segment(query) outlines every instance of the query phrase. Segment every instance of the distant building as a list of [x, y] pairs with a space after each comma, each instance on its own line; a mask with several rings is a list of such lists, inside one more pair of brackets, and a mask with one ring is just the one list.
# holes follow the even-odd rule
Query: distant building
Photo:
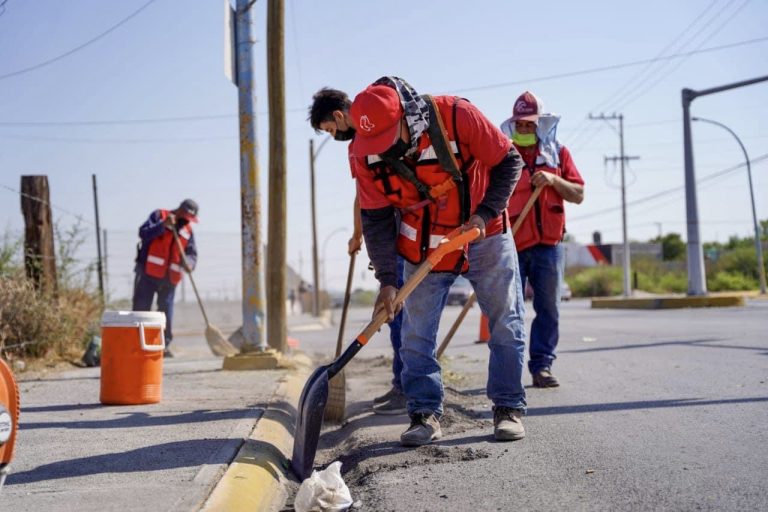
[[[585, 245], [572, 242], [563, 242], [565, 250], [565, 268], [575, 266], [594, 266], [601, 264], [618, 266], [622, 265], [623, 253], [623, 244], [595, 244]], [[640, 256], [652, 258], [661, 261], [662, 259], [662, 244], [658, 243], [635, 243], [630, 243], [630, 254], [631, 258]]]

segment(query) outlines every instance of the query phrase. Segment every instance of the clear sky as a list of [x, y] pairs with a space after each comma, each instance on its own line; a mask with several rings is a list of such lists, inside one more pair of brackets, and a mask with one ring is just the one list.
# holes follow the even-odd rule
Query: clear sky
[[[601, 231], [605, 242], [621, 241], [619, 172], [603, 158], [619, 154], [618, 135], [606, 122], [586, 120], [590, 113], [624, 113], [626, 155], [641, 157], [630, 163], [627, 176], [629, 238], [644, 241], [662, 232], [685, 233], [680, 89], [704, 89], [768, 74], [768, 3], [763, 0], [536, 1], [532, 2], [493, 1], [387, 2], [287, 0], [285, 24], [289, 218], [263, 220], [288, 224], [288, 262], [311, 281], [311, 231], [308, 182], [308, 140], [323, 141], [306, 123], [306, 109], [315, 90], [328, 85], [354, 94], [385, 73], [405, 78], [420, 92], [457, 94], [469, 99], [497, 124], [509, 117], [514, 99], [528, 88], [542, 99], [547, 110], [561, 114], [560, 138], [570, 149], [586, 183], [584, 204], [567, 208], [567, 229], [579, 242], [590, 243], [592, 231]], [[116, 296], [129, 294], [137, 228], [154, 208], [173, 208], [185, 197], [195, 198], [201, 206], [197, 237], [200, 248], [199, 285], [206, 296], [235, 298], [239, 292], [239, 174], [236, 88], [223, 75], [223, 0], [69, 0], [0, 0], [0, 226], [13, 236], [23, 228], [17, 193], [22, 174], [48, 174], [55, 219], [66, 228], [82, 213], [88, 238], [83, 248], [93, 255], [91, 173], [98, 177], [102, 227], [108, 230], [110, 287]], [[346, 241], [351, 233], [351, 212], [354, 189], [347, 166], [345, 144], [330, 141], [317, 158], [318, 242], [329, 288], [343, 289], [347, 266]], [[692, 114], [719, 121], [737, 132], [753, 160], [768, 154], [768, 82], [695, 100]], [[702, 239], [723, 241], [732, 235], [748, 236], [752, 229], [746, 173], [744, 166], [698, 186]], [[712, 125], [694, 124], [696, 173], [699, 179], [744, 163], [739, 147], [728, 132]], [[259, 156], [264, 216], [267, 212], [268, 140], [266, 73], [266, 1], [256, 1]], [[763, 159], [752, 167], [759, 218], [768, 218], [768, 167]], [[365, 259], [358, 264], [355, 286], [374, 287], [373, 275], [363, 271]], [[657, 199], [631, 203], [669, 190]]]

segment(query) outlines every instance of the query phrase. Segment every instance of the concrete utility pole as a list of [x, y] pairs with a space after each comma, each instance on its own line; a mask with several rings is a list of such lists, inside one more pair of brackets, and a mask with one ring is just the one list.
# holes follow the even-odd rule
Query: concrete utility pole
[[269, 116], [269, 209], [267, 260], [267, 287], [269, 294], [267, 305], [267, 330], [269, 346], [281, 352], [285, 352], [287, 335], [286, 318], [286, 223], [287, 216], [286, 201], [286, 163], [285, 118], [284, 49], [284, 0], [269, 0], [267, 18], [267, 53]]
[[54, 237], [47, 176], [21, 176], [21, 208], [25, 225], [24, 258], [26, 274], [34, 283], [36, 288], [44, 293], [55, 294], [57, 290], [57, 280], [54, 241]]
[[243, 321], [242, 332], [244, 338], [241, 352], [265, 351], [267, 347], [264, 337], [264, 302], [261, 278], [262, 270], [262, 239], [260, 227], [261, 217], [260, 180], [257, 156], [256, 121], [256, 85], [252, 51], [255, 40], [253, 33], [253, 0], [236, 0], [236, 51], [240, 140], [241, 223], [242, 231], [242, 310]]
[[766, 295], [766, 276], [760, 236], [760, 230], [756, 212], [751, 170], [751, 166], [749, 157], [745, 147], [740, 139], [735, 132], [723, 124], [712, 120], [696, 117], [691, 120], [713, 124], [722, 128], [729, 132], [736, 140], [742, 150], [746, 164], [752, 212], [756, 251], [756, 255], [760, 288], [760, 293]]
[[590, 114], [588, 119], [605, 121], [614, 120], [619, 120], [620, 155], [617, 157], [604, 157], [604, 161], [620, 161], [621, 179], [622, 226], [623, 238], [623, 293], [625, 297], [629, 297], [631, 293], [630, 270], [631, 272], [630, 259], [630, 249], [627, 228], [626, 195], [625, 174], [625, 162], [631, 160], [636, 160], [640, 158], [636, 156], [629, 157], [625, 156], [624, 149], [623, 114], [613, 114], [609, 117], [602, 114], [599, 116], [594, 116]]
[[757, 78], [738, 82], [699, 91], [685, 88], [681, 91], [683, 114], [685, 176], [687, 235], [688, 287], [688, 296], [706, 295], [707, 291], [705, 270], [703, 256], [703, 249], [700, 237], [694, 163], [693, 156], [691, 127], [690, 104], [698, 97], [717, 93], [754, 84], [768, 80], [768, 75]]

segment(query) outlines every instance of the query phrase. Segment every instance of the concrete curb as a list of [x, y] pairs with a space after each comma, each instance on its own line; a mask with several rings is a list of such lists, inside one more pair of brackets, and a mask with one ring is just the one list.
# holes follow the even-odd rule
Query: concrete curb
[[745, 305], [745, 299], [744, 294], [723, 294], [719, 295], [695, 296], [675, 296], [632, 298], [596, 298], [592, 299], [591, 304], [592, 309], [663, 309], [706, 307], [736, 307]]
[[297, 413], [296, 407], [302, 390], [309, 375], [311, 362], [309, 358], [303, 355], [298, 355], [291, 359], [291, 365], [295, 367], [280, 384], [263, 415], [257, 422], [254, 429], [202, 507], [202, 511], [250, 512], [266, 510], [278, 510], [287, 499], [286, 484], [289, 479], [290, 465], [289, 460], [292, 454], [294, 430]]

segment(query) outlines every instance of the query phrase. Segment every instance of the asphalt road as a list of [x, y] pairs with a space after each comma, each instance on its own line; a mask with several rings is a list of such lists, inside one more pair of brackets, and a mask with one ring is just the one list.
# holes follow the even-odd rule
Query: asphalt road
[[[555, 390], [528, 389], [527, 438], [513, 443], [496, 443], [492, 438], [490, 403], [485, 396], [487, 346], [474, 344], [478, 323], [477, 307], [470, 313], [445, 354], [446, 412], [442, 422], [445, 438], [431, 447], [404, 449], [398, 445], [399, 434], [407, 427], [407, 417], [382, 417], [371, 414], [368, 400], [388, 389], [390, 350], [386, 331], [374, 338], [347, 367], [347, 424], [325, 426], [316, 462], [319, 466], [341, 459], [343, 475], [360, 509], [382, 511], [509, 510], [768, 510], [768, 334], [768, 301], [752, 300], [743, 308], [643, 311], [590, 309], [587, 300], [563, 304], [559, 356], [553, 368], [563, 385]], [[331, 329], [304, 335], [302, 349], [330, 355], [337, 334]], [[368, 319], [369, 310], [352, 310], [346, 339], [351, 340]], [[458, 313], [459, 307], [447, 308], [438, 339], [442, 337]]]

